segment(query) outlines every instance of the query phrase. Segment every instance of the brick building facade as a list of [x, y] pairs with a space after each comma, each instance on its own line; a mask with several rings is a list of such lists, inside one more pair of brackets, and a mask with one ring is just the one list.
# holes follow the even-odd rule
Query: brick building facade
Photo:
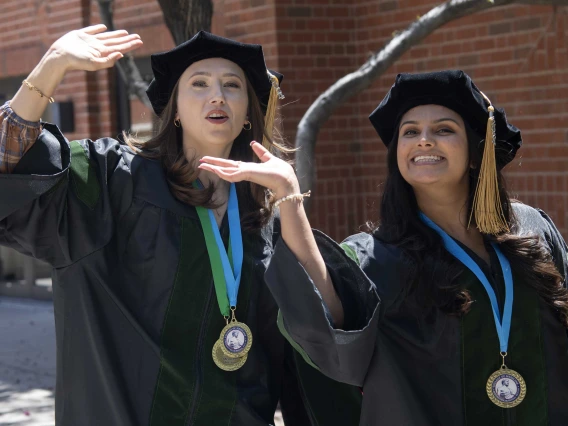
[[[339, 239], [353, 232], [367, 219], [376, 219], [380, 188], [385, 175], [385, 150], [366, 118], [382, 98], [399, 72], [417, 72], [453, 68], [465, 69], [496, 105], [506, 108], [510, 120], [523, 131], [524, 145], [515, 161], [507, 167], [509, 188], [518, 199], [547, 211], [564, 234], [568, 233], [568, 7], [521, 6], [513, 5], [462, 18], [439, 29], [397, 61], [371, 88], [343, 105], [321, 131], [316, 153], [317, 180], [312, 224]], [[263, 44], [268, 65], [286, 75], [283, 89], [287, 97], [282, 111], [285, 134], [292, 143], [297, 123], [313, 100], [336, 80], [361, 65], [372, 51], [377, 51], [393, 34], [440, 2], [431, 0], [214, 0], [213, 32], [242, 41]], [[39, 60], [52, 41], [69, 30], [100, 22], [96, 0], [2, 0], [0, 28], [0, 97], [9, 98], [17, 89], [22, 79]], [[116, 117], [115, 73], [111, 70], [94, 73], [71, 72], [55, 94], [57, 101], [73, 101], [75, 130], [66, 134], [68, 138], [115, 136], [118, 132]], [[157, 0], [115, 0], [115, 27], [139, 33], [146, 45], [135, 53], [143, 72], [149, 73], [148, 54], [173, 47], [173, 40], [165, 27]], [[145, 131], [151, 119], [151, 113], [134, 99], [131, 110], [133, 130]]]

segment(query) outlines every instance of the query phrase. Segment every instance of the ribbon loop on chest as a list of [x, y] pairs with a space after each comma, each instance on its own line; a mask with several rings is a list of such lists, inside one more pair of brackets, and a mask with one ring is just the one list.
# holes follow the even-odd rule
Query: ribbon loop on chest
[[501, 352], [506, 353], [508, 345], [511, 323], [514, 291], [511, 267], [508, 261], [496, 244], [490, 243], [497, 254], [502, 271], [505, 283], [505, 302], [502, 316], [499, 308], [497, 298], [494, 290], [487, 278], [478, 265], [463, 249], [463, 248], [442, 229], [424, 214], [420, 213], [421, 220], [441, 236], [446, 250], [449, 252], [473, 273], [482, 284], [488, 295], [491, 303], [496, 328], [499, 339]]
[[200, 206], [196, 206], [197, 211], [203, 230], [209, 258], [211, 264], [214, 283], [218, 302], [221, 313], [226, 317], [230, 317], [230, 307], [235, 308], [237, 304], [237, 299], [241, 276], [243, 257], [243, 245], [239, 211], [235, 185], [233, 182], [230, 187], [227, 212], [230, 232], [228, 250], [226, 250], [215, 219], [213, 212]]

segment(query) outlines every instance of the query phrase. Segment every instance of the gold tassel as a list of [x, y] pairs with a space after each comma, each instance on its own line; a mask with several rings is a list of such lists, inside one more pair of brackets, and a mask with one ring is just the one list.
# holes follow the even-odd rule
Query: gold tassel
[[468, 226], [471, 222], [474, 215], [477, 227], [481, 233], [496, 235], [509, 230], [500, 199], [497, 174], [496, 155], [495, 151], [496, 147], [496, 142], [494, 109], [490, 101], [485, 94], [481, 93], [489, 105], [489, 118], [487, 124], [485, 143], [482, 162], [480, 168], [479, 179], [477, 184]]
[[279, 86], [279, 82], [277, 77], [267, 71], [267, 73], [272, 85], [271, 89], [268, 103], [265, 118], [265, 126], [263, 140], [263, 146], [267, 149], [269, 149], [271, 145], [266, 135], [268, 135], [272, 140], [273, 133], [273, 129], [276, 113], [278, 99], [283, 99], [285, 98]]

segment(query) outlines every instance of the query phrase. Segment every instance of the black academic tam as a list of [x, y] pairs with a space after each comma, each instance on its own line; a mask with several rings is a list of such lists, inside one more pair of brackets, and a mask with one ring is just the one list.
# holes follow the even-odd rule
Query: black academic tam
[[[478, 137], [473, 143], [477, 143], [480, 149], [484, 146], [479, 142], [485, 139], [489, 114], [487, 101], [482, 93], [467, 74], [460, 70], [448, 70], [428, 73], [402, 73], [397, 75], [395, 82], [385, 97], [374, 111], [370, 114], [369, 119], [387, 148], [397, 133], [402, 116], [411, 109], [418, 106], [432, 104], [444, 106], [458, 113]], [[495, 107], [496, 158], [498, 167], [502, 168], [514, 158], [522, 143], [521, 133], [519, 129], [507, 121], [505, 110]]]
[[159, 116], [169, 100], [176, 84], [183, 73], [192, 63], [211, 58], [223, 58], [231, 61], [239, 65], [246, 75], [258, 98], [262, 109], [265, 114], [269, 99], [272, 83], [269, 78], [267, 71], [278, 78], [279, 82], [283, 80], [283, 75], [272, 70], [267, 69], [263, 52], [261, 45], [243, 43], [208, 33], [200, 30], [195, 36], [171, 50], [166, 52], [151, 55], [151, 61], [154, 77], [147, 90], [147, 94], [155, 112]]

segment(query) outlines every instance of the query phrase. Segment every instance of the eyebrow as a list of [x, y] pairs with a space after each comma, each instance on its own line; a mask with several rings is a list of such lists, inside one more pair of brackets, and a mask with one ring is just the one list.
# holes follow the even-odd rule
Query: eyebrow
[[[211, 73], [207, 72], [199, 71], [194, 73], [188, 78], [190, 79], [194, 77], [195, 76], [200, 76], [198, 75], [211, 77]], [[242, 79], [239, 75], [234, 73], [229, 72], [224, 74], [223, 73], [223, 77], [235, 77], [242, 81]]]
[[[445, 121], [449, 121], [453, 122], [457, 125], [459, 126], [459, 123], [455, 120], [451, 118], [447, 117], [446, 118], [442, 118], [434, 121], [435, 124]], [[413, 124], [415, 125], [420, 124], [416, 121], [406, 121], [402, 123], [401, 124], [399, 128], [401, 128], [407, 124]]]

